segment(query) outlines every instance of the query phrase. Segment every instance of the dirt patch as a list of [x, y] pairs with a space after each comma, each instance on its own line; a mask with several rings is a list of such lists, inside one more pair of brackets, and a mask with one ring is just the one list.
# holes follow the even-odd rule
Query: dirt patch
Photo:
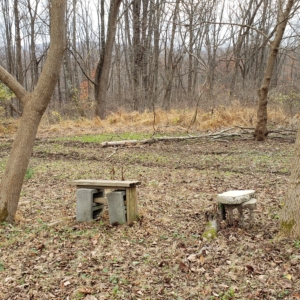
[[[250, 141], [213, 142], [203, 141], [159, 142], [155, 144], [121, 148], [102, 148], [94, 144], [62, 143], [45, 139], [37, 143], [29, 167], [30, 171], [22, 191], [18, 215], [19, 223], [15, 225], [2, 224], [0, 228], [0, 299], [7, 299], [296, 299], [300, 297], [300, 241], [277, 240], [279, 212], [285, 195], [289, 169], [289, 160], [293, 151], [293, 144], [277, 141], [269, 141], [261, 144]], [[76, 179], [121, 179], [123, 171], [125, 179], [138, 179], [143, 183], [138, 189], [140, 220], [132, 226], [109, 226], [107, 212], [100, 220], [86, 224], [75, 223], [75, 188], [69, 185], [69, 181]], [[242, 229], [238, 226], [221, 228], [215, 241], [207, 242], [202, 240], [201, 235], [207, 223], [204, 212], [213, 208], [213, 200], [217, 194], [232, 189], [255, 189], [257, 194], [258, 205], [255, 215], [255, 222], [252, 228]], [[0, 147], [1, 166], [7, 156], [8, 146]]]

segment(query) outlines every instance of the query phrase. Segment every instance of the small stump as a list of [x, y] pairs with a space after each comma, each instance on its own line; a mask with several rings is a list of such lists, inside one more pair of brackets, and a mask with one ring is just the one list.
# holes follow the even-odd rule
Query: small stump
[[249, 225], [251, 226], [254, 220], [253, 216], [253, 212], [256, 207], [255, 190], [234, 190], [226, 192], [217, 195], [216, 202], [222, 205], [222, 216], [223, 220], [227, 220], [229, 225], [233, 225], [234, 219], [234, 210], [237, 210], [238, 214], [238, 220], [241, 227], [245, 227], [245, 213], [247, 209], [249, 212]]

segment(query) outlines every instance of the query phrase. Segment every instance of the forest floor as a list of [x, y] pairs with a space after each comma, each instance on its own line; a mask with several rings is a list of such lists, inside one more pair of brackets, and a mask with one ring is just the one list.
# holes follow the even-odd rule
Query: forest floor
[[[196, 140], [171, 141], [142, 145], [103, 148], [96, 142], [84, 142], [67, 140], [41, 133], [35, 146], [21, 194], [17, 224], [0, 224], [0, 299], [84, 299], [88, 300], [103, 299], [293, 299], [300, 299], [300, 240], [278, 239], [279, 217], [286, 191], [294, 143], [282, 140], [269, 140], [263, 143], [236, 139], [224, 141]], [[100, 219], [90, 223], [76, 223], [75, 218], [75, 188], [69, 184], [72, 179], [113, 179], [121, 180], [122, 176], [127, 180], [141, 180], [138, 190], [139, 221], [130, 226], [110, 226], [107, 210]], [[207, 223], [205, 212], [213, 209], [216, 194], [235, 189], [255, 189], [258, 202], [253, 226], [242, 230], [237, 223], [232, 227], [222, 226], [216, 239], [207, 242], [201, 237]], [[12, 141], [3, 139], [0, 144], [0, 165], [2, 174]]]

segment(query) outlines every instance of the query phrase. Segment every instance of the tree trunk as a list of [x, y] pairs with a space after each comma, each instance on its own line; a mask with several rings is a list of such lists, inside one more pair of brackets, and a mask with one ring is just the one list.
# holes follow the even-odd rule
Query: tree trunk
[[280, 224], [281, 233], [287, 236], [294, 238], [300, 238], [300, 177], [300, 127], [298, 130], [295, 146], [295, 151], [294, 156], [292, 161], [292, 165], [288, 188], [285, 200], [284, 206], [281, 213]]
[[193, 54], [195, 40], [194, 35], [194, 30], [195, 32], [194, 25], [194, 11], [192, 6], [190, 13], [189, 11], [189, 25], [188, 29], [189, 35], [189, 42], [188, 49], [189, 53], [188, 58], [188, 76], [187, 89], [189, 100], [191, 99], [193, 95], [192, 90], [193, 76], [195, 72], [193, 64], [194, 58], [194, 52]]
[[153, 79], [151, 95], [152, 103], [151, 103], [153, 111], [154, 111], [158, 96], [158, 85], [159, 65], [159, 59], [160, 51], [159, 47], [160, 37], [160, 33], [161, 13], [161, 2], [158, 0], [156, 0], [156, 5], [155, 3], [156, 11], [156, 12], [154, 24], [154, 40], [153, 45], [154, 43], [153, 63], [154, 67], [153, 68]]
[[[294, 0], [288, 0], [286, 7], [284, 12], [283, 10], [283, 6], [279, 5], [279, 19], [276, 30], [275, 37], [273, 41], [271, 41], [271, 47], [268, 59], [263, 81], [261, 86], [258, 91], [258, 98], [259, 103], [257, 113], [257, 122], [256, 127], [254, 132], [254, 136], [255, 140], [260, 141], [264, 141], [268, 134], [267, 126], [267, 122], [268, 116], [267, 117], [268, 92], [274, 68], [276, 62], [276, 58], [278, 53], [280, 44], [287, 24], [292, 7], [294, 3]], [[282, 2], [279, 0], [279, 4]]]
[[20, 21], [18, 5], [18, 0], [14, 0], [14, 5], [15, 25], [15, 36], [16, 50], [16, 54], [15, 56], [16, 60], [15, 71], [16, 77], [19, 83], [22, 84], [23, 84], [23, 76], [22, 57], [22, 51], [21, 40], [20, 25]]
[[133, 7], [132, 11], [133, 17], [132, 15], [133, 21], [133, 40], [132, 44], [133, 48], [133, 58], [132, 62], [133, 66], [132, 68], [133, 88], [133, 110], [138, 110], [139, 106], [140, 92], [140, 75], [142, 59], [141, 46], [140, 33], [141, 35], [141, 20], [140, 18], [141, 0], [134, 0], [132, 3]]
[[[149, 0], [143, 0], [143, 6], [142, 29], [142, 50], [143, 54], [142, 59], [142, 78], [143, 90], [142, 105], [142, 109], [140, 106], [140, 110], [144, 110], [144, 109], [148, 108], [149, 96], [149, 74], [148, 70], [149, 60], [151, 45], [151, 41], [153, 30], [152, 23], [152, 19], [153, 13], [152, 15], [153, 8], [152, 10], [152, 5]], [[150, 3], [150, 8], [149, 6]], [[148, 28], [148, 33], [147, 31]]]
[[[180, 1], [176, 0], [172, 21], [172, 28], [171, 32], [170, 45], [167, 64], [165, 69], [166, 73], [167, 80], [164, 97], [163, 104], [163, 108], [168, 111], [170, 110], [171, 106], [171, 95], [173, 79], [174, 79], [175, 69], [180, 60], [181, 56], [178, 60], [177, 58], [174, 54], [174, 47], [176, 30], [177, 26], [178, 12]], [[192, 25], [191, 23], [190, 26]]]
[[51, 1], [50, 47], [45, 64], [40, 77], [36, 86], [32, 93], [28, 93], [6, 70], [0, 66], [0, 80], [4, 83], [12, 90], [23, 105], [23, 114], [9, 157], [2, 179], [0, 186], [0, 222], [6, 221], [13, 222], [17, 208], [23, 181], [32, 151], [38, 126], [42, 116], [46, 109], [57, 82], [65, 48], [65, 31], [64, 26], [66, 1], [58, 0]]
[[72, 80], [74, 85], [75, 89], [79, 89], [80, 84], [79, 81], [78, 68], [78, 64], [76, 63], [78, 59], [77, 46], [78, 41], [77, 40], [77, 30], [76, 32], [77, 24], [77, 17], [76, 19], [77, 13], [77, 0], [73, 0], [73, 4], [72, 2], [73, 7], [72, 28], [72, 41], [73, 51], [74, 55], [75, 63], [73, 63], [73, 75], [74, 79]]
[[5, 50], [6, 60], [7, 61], [6, 66], [8, 70], [8, 72], [13, 72], [13, 55], [12, 50], [13, 52], [12, 41], [12, 17], [10, 13], [10, 2], [6, 0], [7, 1], [3, 1], [1, 6], [2, 10], [3, 17], [5, 29], [6, 45], [3, 45]]
[[36, 85], [38, 81], [39, 74], [38, 65], [38, 61], [36, 53], [36, 44], [35, 25], [37, 17], [38, 7], [38, 2], [35, 3], [35, 7], [32, 8], [29, 0], [27, 0], [28, 9], [30, 17], [30, 45], [31, 73], [32, 79], [31, 77], [31, 81], [32, 91]]
[[[38, 126], [43, 113], [37, 110], [31, 105], [32, 97], [28, 103], [24, 108], [23, 114], [16, 137], [13, 144], [2, 180], [0, 187], [0, 198], [1, 204], [7, 204], [7, 211], [8, 215], [6, 220], [9, 222], [13, 222], [15, 214], [17, 210], [19, 198], [23, 181], [31, 155], [33, 147]], [[0, 214], [0, 220], [4, 222], [5, 218], [2, 218], [2, 214]]]
[[100, 58], [96, 69], [95, 80], [95, 92], [96, 110], [96, 114], [99, 118], [103, 119], [105, 117], [106, 107], [105, 103], [106, 99], [109, 76], [111, 62], [112, 58], [112, 54], [115, 38], [117, 22], [117, 18], [119, 10], [120, 5], [122, 0], [112, 0], [109, 13], [109, 17], [107, 31], [107, 39], [104, 46], [101, 51]]
[[[20, 19], [18, 5], [18, 0], [14, 0], [14, 6], [15, 26], [15, 49], [16, 47], [15, 54], [15, 61], [16, 59], [15, 66], [15, 75], [18, 82], [22, 85], [23, 85], [24, 77], [23, 73], [22, 58], [21, 34], [20, 31]], [[18, 111], [20, 111], [20, 102], [17, 98], [15, 102]]]

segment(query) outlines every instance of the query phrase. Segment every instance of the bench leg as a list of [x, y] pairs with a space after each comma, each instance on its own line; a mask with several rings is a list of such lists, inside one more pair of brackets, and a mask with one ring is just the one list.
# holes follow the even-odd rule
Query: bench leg
[[136, 187], [129, 187], [131, 188], [126, 188], [126, 197], [127, 215], [127, 224], [129, 225], [133, 223], [133, 222], [137, 220], [138, 211], [137, 206], [137, 200], [136, 191]]
[[244, 219], [243, 209], [241, 205], [238, 205], [237, 208], [239, 215], [239, 223], [242, 228], [245, 226]]
[[79, 222], [88, 222], [93, 220], [94, 207], [93, 200], [94, 194], [98, 193], [98, 189], [91, 189], [81, 188], [83, 189], [78, 189], [76, 193], [76, 220]]
[[125, 191], [114, 191], [107, 194], [108, 207], [110, 224], [116, 224], [114, 223], [122, 224], [126, 223], [126, 209], [124, 203], [125, 195]]

